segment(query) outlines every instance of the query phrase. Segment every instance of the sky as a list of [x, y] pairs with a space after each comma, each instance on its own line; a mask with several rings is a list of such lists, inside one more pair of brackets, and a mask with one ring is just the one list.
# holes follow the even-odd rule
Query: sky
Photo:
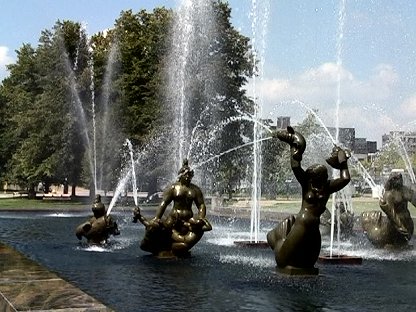
[[[232, 23], [243, 34], [251, 39], [256, 48], [259, 65], [259, 76], [251, 80], [247, 87], [249, 95], [259, 100], [262, 117], [275, 120], [279, 116], [291, 116], [292, 125], [300, 122], [310, 109], [317, 109], [317, 115], [324, 126], [355, 127], [357, 137], [377, 142], [380, 148], [382, 134], [395, 130], [416, 131], [416, 1], [405, 0], [230, 0]], [[51, 29], [57, 20], [72, 20], [85, 24], [89, 34], [112, 27], [122, 11], [131, 9], [136, 12], [142, 9], [151, 10], [156, 7], [178, 8], [186, 0], [70, 0], [25, 0], [20, 1], [0, 0], [0, 80], [7, 76], [5, 65], [16, 61], [16, 51], [26, 42], [36, 47], [42, 30]]]

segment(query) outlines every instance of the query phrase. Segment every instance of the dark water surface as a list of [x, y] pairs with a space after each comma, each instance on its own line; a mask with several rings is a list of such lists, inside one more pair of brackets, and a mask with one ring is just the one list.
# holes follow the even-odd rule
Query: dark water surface
[[[416, 311], [416, 254], [414, 250], [398, 253], [374, 250], [362, 236], [341, 244], [343, 252], [352, 255], [358, 255], [364, 257], [362, 265], [342, 266], [317, 263], [320, 275], [312, 277], [289, 277], [275, 273], [275, 263], [273, 253], [270, 249], [249, 249], [233, 246], [233, 240], [246, 239], [249, 221], [239, 220], [231, 221], [224, 218], [210, 218], [213, 224], [213, 231], [207, 232], [201, 241], [192, 250], [192, 258], [177, 260], [155, 259], [139, 249], [139, 242], [144, 232], [143, 226], [131, 223], [130, 213], [113, 213], [119, 224], [121, 235], [113, 238], [110, 246], [105, 248], [80, 246], [74, 234], [75, 227], [87, 219], [88, 214], [49, 214], [45, 212], [0, 212], [0, 240], [12, 246], [117, 311], [311, 311]], [[273, 225], [267, 223], [262, 230], [263, 234]], [[328, 242], [324, 240], [323, 251], [328, 250]]]

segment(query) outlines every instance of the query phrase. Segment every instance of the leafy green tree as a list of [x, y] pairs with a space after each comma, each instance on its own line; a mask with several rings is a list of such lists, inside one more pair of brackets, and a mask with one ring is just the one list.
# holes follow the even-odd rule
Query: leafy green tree
[[292, 172], [290, 168], [289, 151], [287, 144], [276, 138], [271, 138], [273, 139], [265, 140], [262, 144], [262, 170], [261, 191], [262, 195], [271, 199], [275, 199], [278, 195], [287, 191], [286, 182], [288, 179], [292, 178]]
[[[114, 187], [115, 175], [114, 168], [122, 166], [120, 156], [125, 138], [129, 138], [137, 149], [147, 148], [151, 166], [147, 173], [148, 184], [153, 185], [166, 171], [168, 157], [172, 158], [170, 143], [171, 123], [167, 122], [171, 116], [174, 103], [170, 101], [168, 92], [162, 88], [167, 82], [166, 68], [172, 39], [170, 30], [176, 13], [164, 8], [157, 8], [152, 12], [140, 11], [134, 15], [131, 11], [122, 12], [111, 31], [94, 35], [90, 40], [80, 24], [69, 21], [58, 21], [52, 29], [43, 31], [36, 49], [26, 44], [19, 50], [17, 64], [9, 65], [10, 76], [2, 83], [0, 97], [0, 110], [5, 113], [0, 121], [0, 129], [7, 129], [1, 146], [5, 156], [0, 162], [9, 179], [33, 191], [38, 182], [61, 183], [66, 179], [73, 187], [71, 194], [75, 195], [75, 186], [91, 182], [93, 175], [91, 170], [93, 155], [103, 164], [115, 162], [100, 174], [114, 181], [104, 188]], [[221, 1], [212, 1], [213, 14], [209, 23], [216, 24], [216, 33], [210, 33], [205, 51], [193, 51], [196, 56], [188, 65], [188, 73], [192, 75], [194, 83], [187, 86], [192, 110], [190, 115], [189, 132], [198, 126], [205, 130], [214, 125], [219, 125], [218, 129], [206, 131], [199, 137], [197, 149], [210, 151], [202, 158], [192, 155], [198, 163], [249, 141], [253, 125], [238, 119], [242, 112], [248, 114], [252, 113], [254, 103], [247, 97], [243, 87], [253, 72], [253, 67], [249, 39], [241, 35], [231, 24], [231, 8]], [[208, 184], [217, 181], [217, 189], [234, 188], [246, 175], [248, 148], [235, 153], [230, 152], [201, 168], [210, 174]], [[96, 155], [91, 154], [93, 133], [100, 144]], [[103, 127], [107, 130], [100, 133], [92, 132]]]
[[134, 15], [131, 10], [122, 12], [120, 18], [115, 22], [114, 37], [118, 43], [121, 61], [121, 67], [122, 73], [118, 84], [123, 93], [121, 101], [121, 106], [120, 123], [123, 128], [123, 133], [136, 145], [143, 144], [146, 140], [153, 132], [156, 121], [159, 117], [160, 107], [157, 96], [160, 86], [159, 82], [160, 60], [166, 52], [165, 42], [171, 15], [171, 11], [163, 8], [156, 8], [152, 13], [142, 10]]
[[[220, 132], [218, 139], [211, 148], [214, 153], [220, 153], [244, 144], [249, 137], [253, 142], [253, 124], [243, 120], [238, 119], [241, 115], [254, 113], [254, 102], [247, 96], [244, 86], [247, 82], [248, 77], [252, 77], [254, 68], [250, 39], [240, 34], [231, 24], [231, 9], [227, 4], [220, 1], [213, 1], [215, 16], [217, 23], [217, 35], [213, 40], [211, 53], [217, 66], [209, 80], [212, 85], [207, 89], [214, 91], [207, 99], [215, 105], [216, 114], [213, 115], [222, 122], [235, 118], [234, 122], [226, 124]], [[247, 168], [250, 162], [252, 153], [250, 148], [243, 148], [234, 153], [225, 154], [217, 162], [210, 166], [213, 174], [213, 180], [217, 182], [219, 187], [230, 186], [235, 189], [240, 181], [246, 178]], [[222, 171], [230, 172], [234, 174], [223, 174]]]
[[5, 94], [5, 88], [0, 84], [0, 133], [2, 133], [0, 144], [0, 186], [2, 186], [3, 182], [6, 178], [6, 167], [7, 161], [11, 156], [12, 152], [11, 148], [12, 142], [11, 134], [8, 127], [7, 116], [7, 100]]
[[[27, 180], [26, 178], [31, 176], [29, 165], [23, 158], [19, 169], [13, 167], [14, 156], [15, 150], [23, 150], [22, 142], [29, 137], [34, 130], [32, 126], [32, 120], [25, 114], [27, 109], [32, 107], [37, 97], [41, 92], [37, 78], [38, 74], [36, 66], [36, 55], [35, 50], [29, 44], [24, 44], [17, 52], [17, 60], [15, 64], [7, 65], [10, 72], [10, 76], [3, 80], [2, 91], [2, 98], [4, 113], [4, 122], [6, 131], [4, 137], [8, 145], [5, 152], [8, 157], [5, 167], [6, 171], [5, 175], [7, 180], [10, 182], [18, 183], [26, 187], [33, 186], [34, 180]], [[30, 157], [29, 150], [26, 156]]]
[[7, 166], [7, 172], [11, 179], [20, 185], [27, 187], [31, 196], [34, 194], [35, 186], [40, 182], [61, 184], [66, 177], [75, 186], [79, 181], [79, 156], [84, 152], [74, 153], [80, 148], [79, 137], [81, 130], [74, 126], [77, 118], [70, 113], [74, 111], [71, 99], [71, 94], [74, 88], [70, 85], [74, 75], [73, 66], [76, 57], [77, 66], [80, 76], [84, 75], [86, 57], [81, 57], [82, 53], [80, 47], [80, 25], [75, 23], [58, 21], [52, 31], [47, 30], [43, 31], [39, 40], [39, 45], [36, 50], [26, 44], [19, 50], [17, 63], [9, 66], [10, 77], [5, 80], [3, 86], [7, 105], [8, 123], [13, 144], [11, 146], [12, 155]]

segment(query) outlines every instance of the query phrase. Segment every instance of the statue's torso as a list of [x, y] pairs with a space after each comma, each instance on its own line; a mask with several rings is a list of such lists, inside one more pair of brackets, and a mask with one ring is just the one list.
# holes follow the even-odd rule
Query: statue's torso
[[324, 186], [320, 189], [314, 188], [310, 185], [309, 185], [307, 190], [303, 197], [302, 205], [302, 209], [307, 211], [311, 218], [318, 218], [324, 213], [326, 208], [326, 204], [329, 198], [329, 193], [326, 186]]

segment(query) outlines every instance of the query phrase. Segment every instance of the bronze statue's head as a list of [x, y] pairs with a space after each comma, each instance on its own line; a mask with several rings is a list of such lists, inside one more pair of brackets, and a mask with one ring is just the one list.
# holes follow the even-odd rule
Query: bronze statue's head
[[315, 164], [307, 168], [306, 173], [308, 177], [309, 181], [310, 179], [314, 185], [321, 185], [325, 183], [328, 179], [328, 172], [327, 167], [321, 164]]
[[385, 184], [385, 190], [387, 190], [400, 189], [402, 186], [403, 188], [403, 178], [401, 173], [393, 172], [395, 173], [391, 173], [388, 179]]
[[101, 201], [101, 195], [97, 194], [94, 201], [92, 209], [94, 216], [97, 218], [104, 216], [106, 214], [106, 210], [104, 205]]
[[101, 195], [100, 194], [96, 194], [95, 198], [94, 203], [98, 203], [101, 202]]
[[178, 173], [178, 180], [181, 181], [181, 180], [185, 182], [190, 183], [190, 182], [194, 175], [194, 171], [190, 168], [188, 163], [188, 159], [184, 159], [183, 164], [181, 168]]

